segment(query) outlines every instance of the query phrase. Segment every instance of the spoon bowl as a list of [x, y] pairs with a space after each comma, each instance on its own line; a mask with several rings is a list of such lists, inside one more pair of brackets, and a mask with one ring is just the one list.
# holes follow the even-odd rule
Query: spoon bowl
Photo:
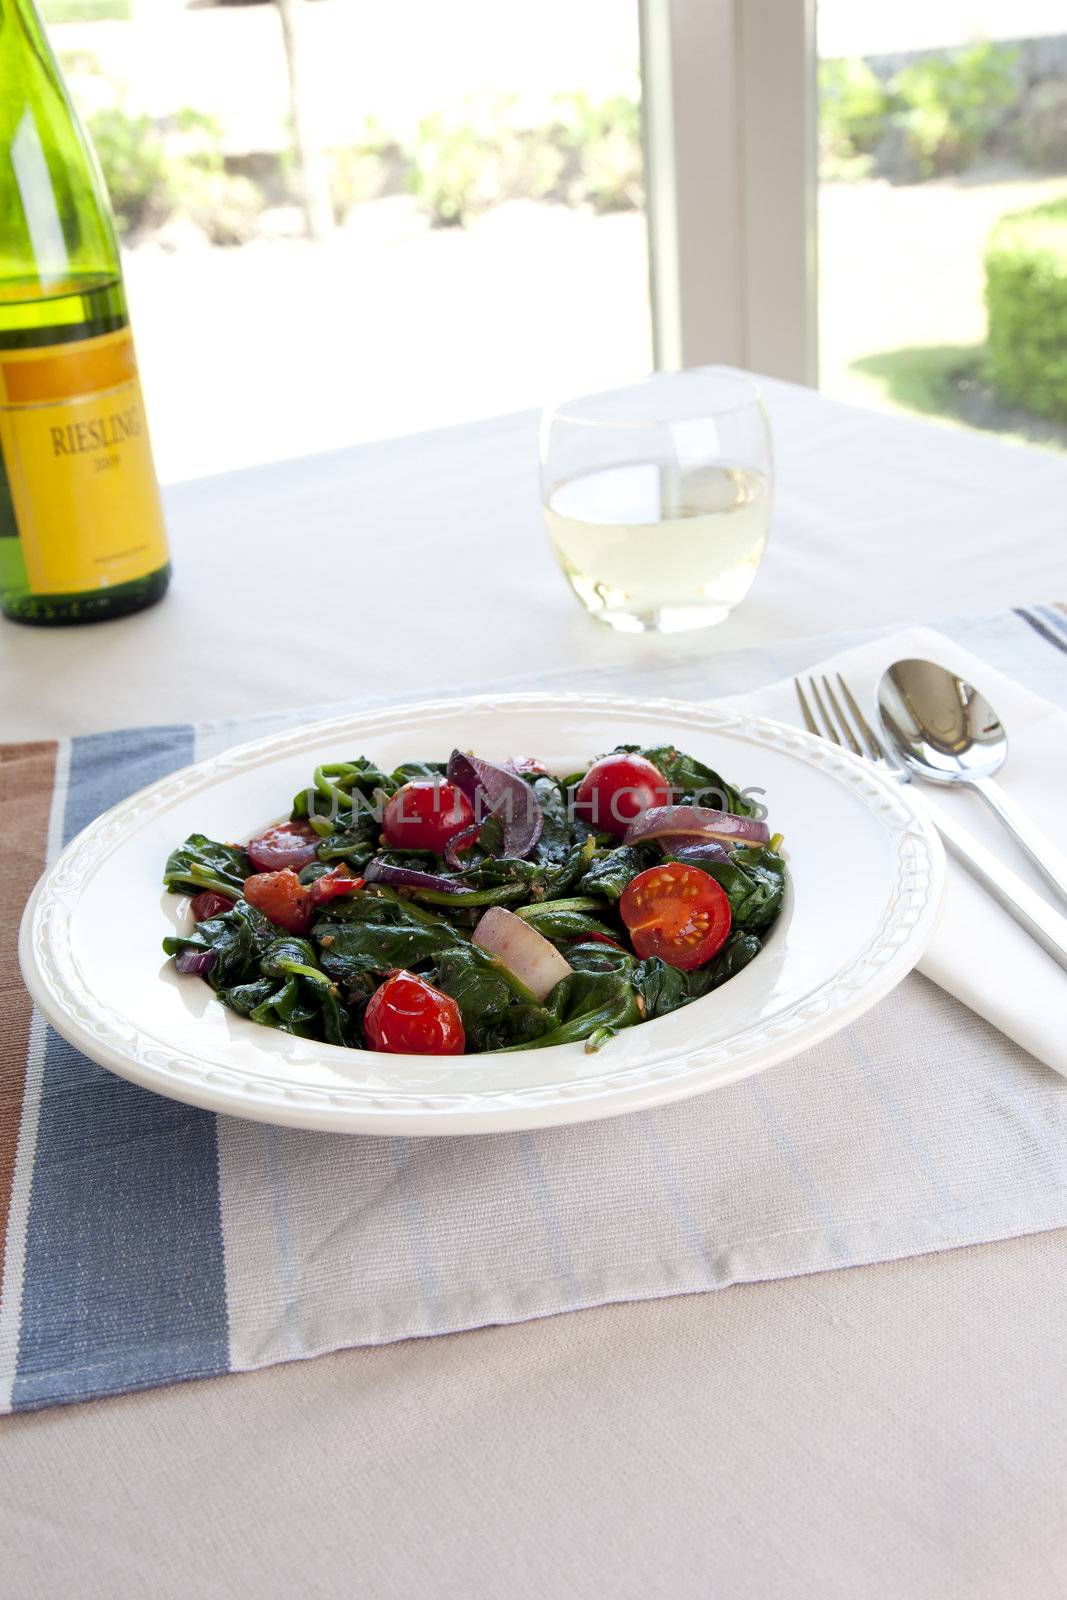
[[895, 662], [883, 675], [877, 692], [880, 717], [900, 759], [916, 774], [934, 783], [953, 784], [996, 775], [1009, 755], [1007, 735], [993, 707], [983, 695], [964, 679], [935, 663], [917, 658]]
[[913, 658], [894, 662], [881, 677], [877, 695], [880, 720], [898, 759], [913, 776], [935, 785], [970, 788], [991, 809], [1057, 895], [1067, 903], [1067, 858], [1029, 816], [993, 779], [1008, 758], [1007, 733], [987, 699], [970, 683], [935, 662]]

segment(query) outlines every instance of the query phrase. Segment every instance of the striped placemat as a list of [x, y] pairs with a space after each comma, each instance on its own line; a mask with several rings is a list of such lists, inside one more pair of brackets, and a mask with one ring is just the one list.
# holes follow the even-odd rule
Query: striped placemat
[[[673, 1107], [568, 1129], [460, 1140], [349, 1138], [287, 1130], [216, 1116], [163, 1099], [116, 1078], [77, 1053], [35, 1016], [18, 976], [15, 943], [19, 912], [39, 872], [90, 819], [139, 788], [189, 761], [313, 711], [207, 726], [155, 727], [1, 748], [0, 980], [4, 1025], [0, 1046], [0, 1410], [23, 1409], [255, 1367], [338, 1348], [534, 1317], [609, 1301], [660, 1296], [883, 1259], [1067, 1224], [1067, 1099], [1061, 1080], [918, 975], [851, 1029], [773, 1072]], [[854, 635], [705, 657], [698, 672], [692, 653], [609, 677], [614, 691], [704, 698], [755, 688], [862, 638]], [[972, 651], [1061, 704], [1067, 703], [1067, 616], [1055, 606], [938, 624]], [[505, 687], [604, 688], [605, 673], [562, 670]]]

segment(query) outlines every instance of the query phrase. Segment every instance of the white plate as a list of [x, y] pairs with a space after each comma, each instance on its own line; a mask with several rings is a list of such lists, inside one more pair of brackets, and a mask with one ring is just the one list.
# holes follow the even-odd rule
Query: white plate
[[[19, 954], [26, 982], [41, 1011], [63, 1036], [92, 1059], [148, 1089], [213, 1110], [294, 1126], [340, 1131], [440, 1135], [538, 1127], [606, 1116], [698, 1094], [764, 1069], [826, 1038], [882, 998], [916, 964], [935, 928], [946, 868], [939, 839], [899, 789], [844, 751], [782, 725], [683, 702], [529, 695], [432, 703], [339, 718], [257, 740], [161, 780], [103, 815], [72, 841], [37, 887], [23, 917]], [[187, 900], [161, 891], [162, 866], [171, 848], [195, 830], [220, 839], [246, 838], [283, 813], [319, 761], [366, 753], [387, 769], [407, 758], [445, 759], [454, 745], [494, 758], [531, 753], [566, 772], [621, 742], [677, 743], [741, 786], [763, 788], [771, 826], [785, 834], [790, 877], [784, 909], [762, 952], [735, 980], [678, 1012], [624, 1031], [591, 1056], [580, 1044], [454, 1060], [379, 1054], [296, 1039], [236, 1017], [198, 979], [178, 976], [160, 951], [163, 934], [192, 925]]]

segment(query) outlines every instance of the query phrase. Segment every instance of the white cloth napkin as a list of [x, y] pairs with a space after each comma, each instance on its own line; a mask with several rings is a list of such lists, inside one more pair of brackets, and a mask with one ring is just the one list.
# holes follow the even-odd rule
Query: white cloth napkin
[[[1067, 974], [995, 903], [958, 862], [950, 858], [946, 902], [941, 923], [919, 970], [1051, 1067], [1067, 1076]], [[1009, 757], [997, 780], [1049, 835], [1057, 838], [1067, 814], [1067, 714], [933, 630], [915, 627], [838, 654], [808, 669], [816, 673], [840, 671], [874, 727], [875, 689], [883, 671], [895, 660], [916, 656], [937, 661], [973, 683], [993, 705], [1009, 735]], [[1048, 896], [1050, 892], [1008, 834], [977, 796], [938, 788], [936, 799], [1028, 882]], [[800, 726], [804, 725], [791, 677], [748, 695], [731, 697], [725, 704]]]

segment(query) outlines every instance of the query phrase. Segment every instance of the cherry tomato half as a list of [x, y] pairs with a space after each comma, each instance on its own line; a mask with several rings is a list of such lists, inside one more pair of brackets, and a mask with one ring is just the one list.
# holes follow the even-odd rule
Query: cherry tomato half
[[289, 932], [300, 935], [308, 931], [313, 917], [313, 904], [309, 889], [301, 883], [296, 873], [290, 867], [278, 871], [255, 874], [244, 881], [244, 894], [247, 901], [261, 911], [274, 923]]
[[211, 890], [204, 890], [193, 897], [190, 903], [192, 915], [197, 923], [229, 911], [234, 903], [232, 898]]
[[446, 781], [415, 780], [402, 786], [388, 801], [383, 814], [383, 830], [387, 844], [398, 849], [429, 850], [440, 854], [453, 837], [472, 825], [475, 819], [471, 803], [457, 786]]
[[441, 1055], [459, 1055], [465, 1051], [465, 1033], [457, 1002], [420, 977], [404, 970], [398, 970], [390, 975], [371, 997], [364, 1014], [363, 1027], [366, 1040], [371, 1049], [384, 1052]]
[[354, 876], [347, 865], [341, 865], [315, 879], [308, 887], [311, 901], [316, 906], [340, 897], [350, 895], [363, 887], [364, 881], [362, 877]]
[[686, 971], [702, 966], [721, 949], [731, 929], [731, 912], [728, 897], [718, 882], [700, 868], [672, 861], [640, 872], [630, 881], [619, 900], [619, 910], [639, 958], [656, 956], [671, 966]]
[[590, 768], [577, 788], [575, 811], [579, 818], [598, 830], [622, 838], [631, 822], [650, 807], [671, 804], [672, 791], [662, 773], [648, 760], [637, 754], [619, 753], [603, 757]]
[[246, 852], [257, 871], [265, 873], [290, 868], [297, 872], [316, 858], [318, 837], [307, 822], [299, 820], [276, 824], [248, 843]]

